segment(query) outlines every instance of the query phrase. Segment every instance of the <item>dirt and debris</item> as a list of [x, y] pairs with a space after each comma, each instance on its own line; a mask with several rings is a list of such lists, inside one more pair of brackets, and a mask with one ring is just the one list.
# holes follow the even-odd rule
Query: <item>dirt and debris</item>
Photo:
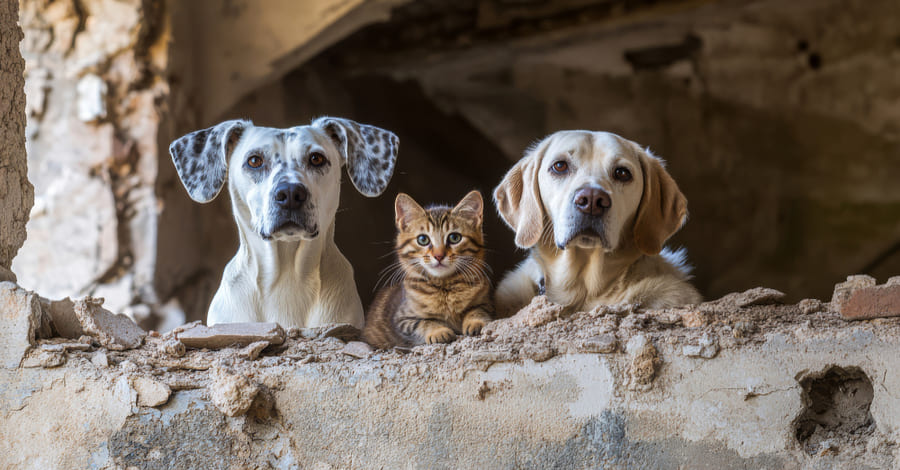
[[[542, 362], [561, 354], [628, 354], [627, 378], [629, 389], [639, 391], [649, 390], [670, 352], [709, 360], [725, 350], [764, 343], [773, 335], [809, 335], [818, 330], [846, 327], [847, 323], [828, 303], [812, 299], [796, 304], [778, 304], [778, 291], [755, 289], [697, 305], [656, 311], [644, 310], [633, 304], [606, 306], [589, 311], [569, 313], [543, 296], [536, 297], [530, 305], [514, 316], [489, 323], [480, 336], [462, 337], [450, 344], [426, 345], [377, 352], [358, 340], [359, 330], [346, 324], [304, 329], [290, 328], [286, 331], [276, 324], [225, 324], [206, 327], [193, 322], [166, 333], [148, 335], [140, 347], [118, 350], [100, 342], [96, 336], [73, 339], [40, 339], [28, 355], [31, 365], [53, 367], [72, 362], [116, 374], [151, 378], [152, 383], [140, 380], [139, 403], [157, 403], [177, 390], [206, 389], [216, 406], [230, 417], [247, 413], [260, 391], [278, 389], [280, 379], [298, 368], [312, 367], [327, 373], [344, 374], [359, 366], [368, 367], [375, 365], [393, 376], [418, 376], [426, 365], [453, 377], [463, 377], [470, 370], [486, 370], [496, 363], [527, 361]], [[900, 319], [882, 319], [877, 326], [880, 332], [900, 334]], [[486, 396], [495, 386], [488, 384], [481, 395]]]
[[656, 376], [657, 370], [661, 362], [657, 350], [647, 336], [639, 334], [630, 338], [626, 346], [626, 351], [630, 357], [630, 363], [628, 369], [628, 388], [632, 390], [645, 391], [652, 388], [653, 381]]

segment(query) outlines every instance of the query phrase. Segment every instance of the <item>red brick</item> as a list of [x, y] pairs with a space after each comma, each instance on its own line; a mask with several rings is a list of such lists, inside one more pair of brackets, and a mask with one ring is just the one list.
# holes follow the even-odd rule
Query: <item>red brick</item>
[[840, 313], [846, 319], [858, 320], [900, 316], [900, 284], [888, 284], [879, 286], [856, 289], [840, 307]]

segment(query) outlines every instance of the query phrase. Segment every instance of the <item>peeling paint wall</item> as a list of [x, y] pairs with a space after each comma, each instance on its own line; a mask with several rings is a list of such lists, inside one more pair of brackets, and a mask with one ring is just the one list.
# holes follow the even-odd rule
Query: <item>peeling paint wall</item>
[[4, 279], [4, 271], [9, 269], [13, 259], [26, 238], [25, 228], [33, 202], [33, 187], [28, 181], [26, 171], [27, 165], [24, 133], [25, 123], [24, 62], [18, 47], [22, 37], [22, 32], [18, 24], [18, 5], [14, 2], [8, 1], [0, 4], [0, 280]]

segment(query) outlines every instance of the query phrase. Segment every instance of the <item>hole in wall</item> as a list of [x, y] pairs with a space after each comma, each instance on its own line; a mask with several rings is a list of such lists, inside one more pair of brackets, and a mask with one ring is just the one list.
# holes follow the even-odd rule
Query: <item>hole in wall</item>
[[853, 367], [844, 368], [832, 366], [820, 373], [810, 374], [799, 380], [803, 390], [802, 395], [804, 409], [795, 425], [795, 435], [803, 450], [810, 455], [822, 455], [830, 453], [839, 453], [851, 447], [865, 447], [876, 428], [870, 409], [874, 393], [870, 379], [861, 369]]

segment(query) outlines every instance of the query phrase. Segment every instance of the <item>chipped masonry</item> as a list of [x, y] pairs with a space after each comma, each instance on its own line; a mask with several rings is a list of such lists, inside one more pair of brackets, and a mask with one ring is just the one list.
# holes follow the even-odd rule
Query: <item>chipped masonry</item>
[[[357, 342], [358, 331], [347, 326], [283, 330], [264, 325], [245, 340], [230, 337], [231, 347], [200, 343], [186, 348], [179, 337], [222, 339], [215, 327], [190, 332], [198, 326], [189, 324], [165, 334], [149, 333], [140, 347], [120, 350], [102, 346], [98, 337], [35, 339], [25, 360], [53, 350], [64, 363], [0, 369], [4, 385], [0, 390], [0, 452], [4, 465], [26, 468], [139, 466], [143, 468], [216, 468], [265, 464], [275, 467], [367, 468], [415, 466], [501, 468], [679, 466], [702, 460], [723, 468], [798, 467], [857, 464], [881, 469], [893, 465], [900, 422], [900, 401], [888, 391], [898, 387], [896, 347], [900, 346], [900, 318], [847, 322], [827, 303], [810, 300], [783, 306], [772, 290], [756, 289], [692, 307], [650, 312], [623, 306], [565, 315], [540, 297], [518, 315], [489, 324], [483, 336], [463, 338], [454, 343], [374, 352]], [[869, 426], [848, 434], [820, 419], [815, 440], [798, 441], [798, 425], [817, 405], [805, 386], [836, 366], [872, 382]], [[635, 378], [635, 358], [648, 358], [652, 373]], [[80, 406], [61, 409], [53, 403], [76, 396]], [[53, 443], [32, 438], [57, 429]]]

